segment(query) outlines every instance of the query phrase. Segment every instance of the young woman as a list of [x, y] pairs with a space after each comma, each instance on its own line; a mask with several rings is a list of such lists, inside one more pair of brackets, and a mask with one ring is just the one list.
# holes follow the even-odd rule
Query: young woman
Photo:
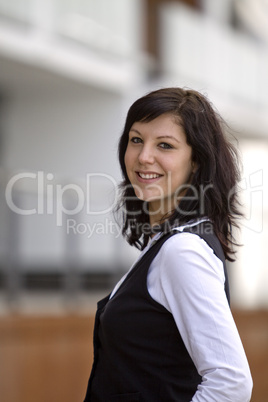
[[94, 334], [94, 361], [86, 395], [85, 402], [132, 402], [136, 401], [151, 402], [245, 402], [250, 401], [252, 381], [248, 363], [229, 306], [229, 293], [225, 259], [234, 260], [232, 229], [240, 215], [236, 191], [236, 183], [239, 177], [235, 151], [224, 135], [221, 120], [205, 97], [196, 91], [177, 88], [167, 88], [152, 92], [136, 101], [129, 110], [119, 145], [119, 159], [123, 175], [121, 207], [123, 211], [124, 222], [122, 231], [128, 242], [142, 250], [139, 259], [117, 285], [111, 294], [98, 303]]

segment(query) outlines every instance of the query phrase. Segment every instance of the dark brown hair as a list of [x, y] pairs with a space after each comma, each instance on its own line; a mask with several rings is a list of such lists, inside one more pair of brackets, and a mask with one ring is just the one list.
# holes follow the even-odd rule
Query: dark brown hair
[[[149, 122], [165, 113], [170, 113], [183, 128], [187, 138], [187, 142], [192, 148], [192, 158], [197, 167], [192, 179], [191, 185], [184, 196], [180, 201], [179, 208], [175, 209], [169, 217], [159, 226], [159, 230], [166, 230], [185, 223], [192, 219], [207, 216], [213, 224], [214, 231], [222, 246], [226, 258], [232, 261], [234, 252], [232, 247], [235, 243], [232, 233], [232, 227], [237, 225], [237, 218], [242, 216], [240, 211], [236, 188], [239, 177], [238, 159], [236, 151], [232, 144], [227, 140], [224, 134], [224, 122], [205, 96], [196, 91], [179, 88], [164, 88], [150, 93], [135, 101], [128, 111], [124, 129], [119, 142], [119, 160], [124, 180], [121, 186], [122, 194], [119, 204], [119, 208], [123, 207], [123, 224], [122, 233], [127, 239], [130, 244], [142, 249], [147, 245], [150, 233], [149, 217], [143, 201], [137, 198], [127, 175], [124, 160], [125, 153], [127, 148], [130, 129], [135, 122]], [[193, 197], [192, 188], [198, 191], [199, 197]]]

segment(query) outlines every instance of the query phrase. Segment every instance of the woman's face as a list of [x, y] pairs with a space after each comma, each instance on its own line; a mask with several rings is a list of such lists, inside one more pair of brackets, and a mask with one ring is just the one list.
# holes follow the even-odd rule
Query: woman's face
[[192, 161], [192, 148], [186, 143], [186, 136], [182, 127], [175, 123], [175, 118], [170, 114], [164, 114], [149, 122], [135, 122], [132, 126], [129, 133], [129, 139], [124, 159], [128, 177], [134, 189], [136, 196], [140, 199], [148, 202], [151, 223], [157, 221], [166, 214], [174, 209], [178, 204], [178, 195], [182, 195], [184, 189], [182, 186], [189, 183], [194, 169], [194, 165]]

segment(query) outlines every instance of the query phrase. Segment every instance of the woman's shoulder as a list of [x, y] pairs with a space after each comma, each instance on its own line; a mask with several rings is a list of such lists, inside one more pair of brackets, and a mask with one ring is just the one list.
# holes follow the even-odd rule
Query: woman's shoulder
[[224, 263], [224, 257], [222, 249], [219, 241], [215, 234], [214, 235], [213, 225], [209, 219], [204, 218], [199, 220], [191, 221], [185, 225], [181, 226], [173, 227], [170, 235], [164, 243], [161, 248], [163, 252], [175, 253], [177, 255], [181, 253], [187, 253], [200, 254], [203, 256], [207, 254], [211, 255], [212, 254], [217, 257]]
[[[185, 267], [189, 267], [187, 269], [188, 273], [193, 272], [193, 273], [200, 269], [216, 273], [222, 277], [223, 277], [223, 260], [216, 255], [214, 250], [204, 238], [195, 232], [189, 231], [178, 230], [163, 243], [156, 258], [156, 263], [159, 263], [160, 270], [166, 275], [168, 271], [175, 271], [178, 275], [181, 270], [185, 271]], [[211, 232], [213, 239], [215, 235]]]
[[199, 253], [203, 254], [204, 252], [213, 253], [213, 251], [206, 241], [202, 237], [195, 233], [186, 231], [175, 231], [163, 244], [160, 250], [160, 253], [168, 253], [168, 255], [173, 254], [178, 255], [189, 252], [194, 254]]

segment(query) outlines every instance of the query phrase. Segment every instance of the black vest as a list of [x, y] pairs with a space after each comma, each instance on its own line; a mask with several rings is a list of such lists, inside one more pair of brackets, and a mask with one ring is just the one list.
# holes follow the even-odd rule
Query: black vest
[[[171, 236], [179, 232], [171, 232], [164, 235], [153, 245], [149, 249], [130, 272], [113, 297], [109, 301], [109, 296], [99, 302], [95, 321], [94, 336], [94, 361], [86, 395], [85, 402], [178, 402], [189, 402], [195, 393], [201, 378], [184, 344], [172, 315], [165, 307], [152, 299], [147, 289], [147, 274], [152, 261], [165, 241]], [[223, 251], [217, 238], [212, 232], [212, 224], [204, 223], [183, 231], [195, 233], [202, 237], [214, 251], [217, 256], [223, 261], [226, 279], [225, 284], [226, 294], [229, 302], [229, 295], [228, 282]]]

